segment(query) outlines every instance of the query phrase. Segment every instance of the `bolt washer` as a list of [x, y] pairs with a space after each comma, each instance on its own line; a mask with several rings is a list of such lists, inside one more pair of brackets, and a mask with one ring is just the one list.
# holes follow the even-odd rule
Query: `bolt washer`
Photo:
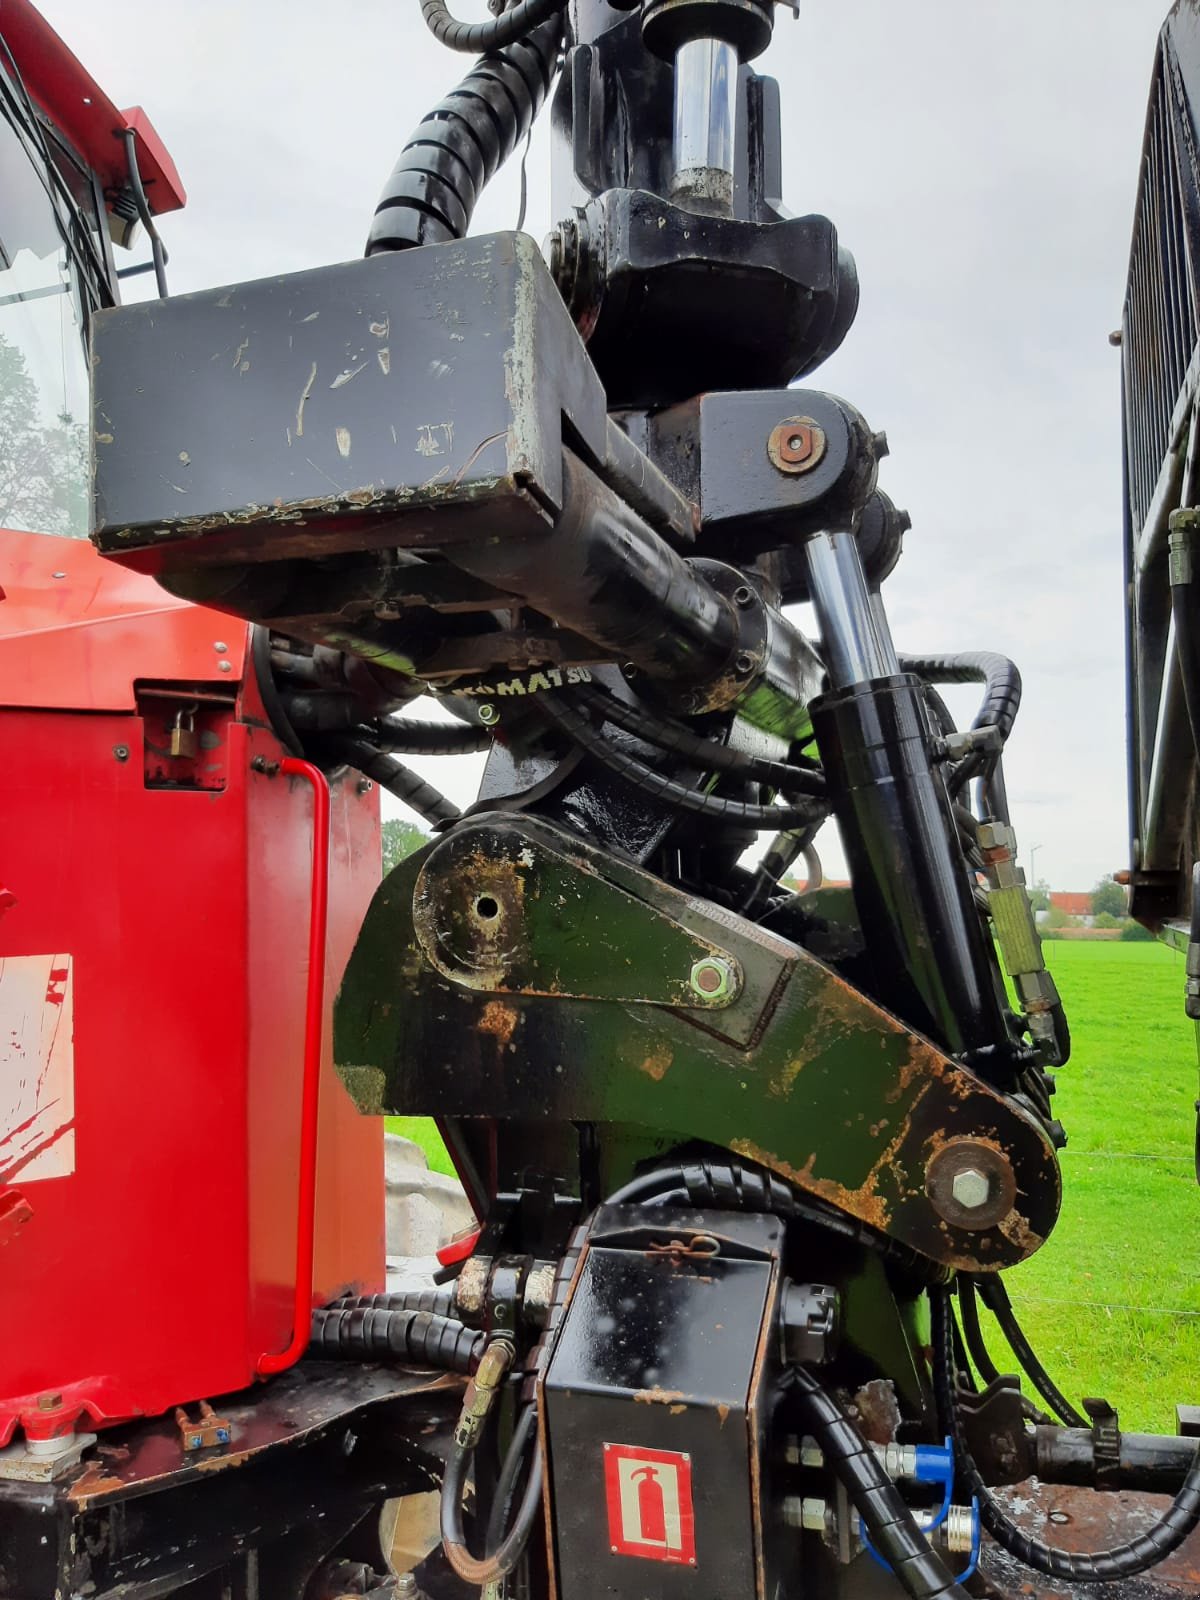
[[[931, 1158], [926, 1170], [926, 1191], [935, 1210], [948, 1223], [968, 1231], [979, 1232], [996, 1226], [1008, 1216], [1016, 1201], [1016, 1180], [1010, 1163], [1002, 1153], [980, 1140], [959, 1137], [948, 1142]], [[970, 1170], [987, 1178], [989, 1193], [983, 1205], [964, 1206], [955, 1193], [955, 1180]]]
[[771, 432], [767, 442], [768, 454], [774, 466], [783, 473], [794, 475], [810, 472], [818, 466], [826, 454], [827, 442], [825, 433], [813, 419], [807, 416], [782, 420]]

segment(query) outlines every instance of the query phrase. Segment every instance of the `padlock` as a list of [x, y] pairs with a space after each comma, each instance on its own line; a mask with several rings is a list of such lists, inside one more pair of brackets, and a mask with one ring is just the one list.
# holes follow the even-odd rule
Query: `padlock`
[[194, 758], [197, 751], [197, 743], [194, 724], [195, 718], [194, 710], [179, 709], [172, 720], [169, 729], [169, 755], [173, 758]]

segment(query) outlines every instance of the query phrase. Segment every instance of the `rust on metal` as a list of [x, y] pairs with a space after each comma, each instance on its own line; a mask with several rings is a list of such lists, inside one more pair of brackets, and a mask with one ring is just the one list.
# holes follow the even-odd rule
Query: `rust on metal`
[[497, 1000], [491, 1000], [484, 1007], [477, 1028], [479, 1032], [494, 1036], [503, 1047], [509, 1045], [519, 1020], [519, 1014], [515, 1008]]
[[784, 420], [773, 428], [768, 438], [767, 451], [772, 464], [780, 471], [792, 475], [804, 474], [816, 468], [825, 456], [827, 445], [826, 435], [812, 417], [797, 417]]

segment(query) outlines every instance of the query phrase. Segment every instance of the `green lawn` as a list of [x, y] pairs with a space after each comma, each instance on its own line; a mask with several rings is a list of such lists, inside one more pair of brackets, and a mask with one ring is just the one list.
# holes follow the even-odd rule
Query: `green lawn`
[[430, 1170], [454, 1176], [454, 1168], [433, 1120], [428, 1118], [400, 1116], [385, 1117], [385, 1126], [388, 1132], [396, 1133], [420, 1145], [425, 1150]]
[[[1193, 1030], [1183, 1014], [1183, 958], [1150, 943], [1055, 941], [1045, 947], [1070, 1016], [1074, 1042], [1072, 1061], [1061, 1073], [1055, 1109], [1067, 1127], [1071, 1142], [1062, 1157], [1065, 1197], [1059, 1226], [1040, 1254], [1006, 1278], [1027, 1332], [1047, 1368], [1071, 1399], [1100, 1394], [1116, 1405], [1126, 1428], [1173, 1431], [1175, 1402], [1200, 1403], [1200, 1192], [1192, 1169], [1197, 1068]], [[435, 1171], [452, 1170], [433, 1123], [417, 1118], [388, 1118], [388, 1128], [421, 1142]], [[984, 1314], [999, 1366], [1004, 1344]]]
[[1200, 1197], [1193, 1162], [1197, 1068], [1193, 1027], [1183, 1015], [1183, 957], [1153, 943], [1047, 942], [1047, 958], [1067, 1008], [1073, 1035], [1073, 1058], [1060, 1074], [1055, 1108], [1071, 1139], [1063, 1154], [1064, 1202], [1059, 1225], [1045, 1248], [1006, 1279], [1031, 1343], [1069, 1398], [1100, 1394], [1115, 1404], [1126, 1428], [1173, 1432], [1175, 1402], [1200, 1403]]

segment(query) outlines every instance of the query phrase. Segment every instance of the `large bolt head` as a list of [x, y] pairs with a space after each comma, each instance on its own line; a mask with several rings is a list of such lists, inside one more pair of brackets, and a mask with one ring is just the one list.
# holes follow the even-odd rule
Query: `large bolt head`
[[951, 1192], [956, 1202], [965, 1209], [973, 1211], [986, 1205], [990, 1196], [990, 1185], [987, 1176], [982, 1172], [974, 1168], [966, 1168], [953, 1177]]

